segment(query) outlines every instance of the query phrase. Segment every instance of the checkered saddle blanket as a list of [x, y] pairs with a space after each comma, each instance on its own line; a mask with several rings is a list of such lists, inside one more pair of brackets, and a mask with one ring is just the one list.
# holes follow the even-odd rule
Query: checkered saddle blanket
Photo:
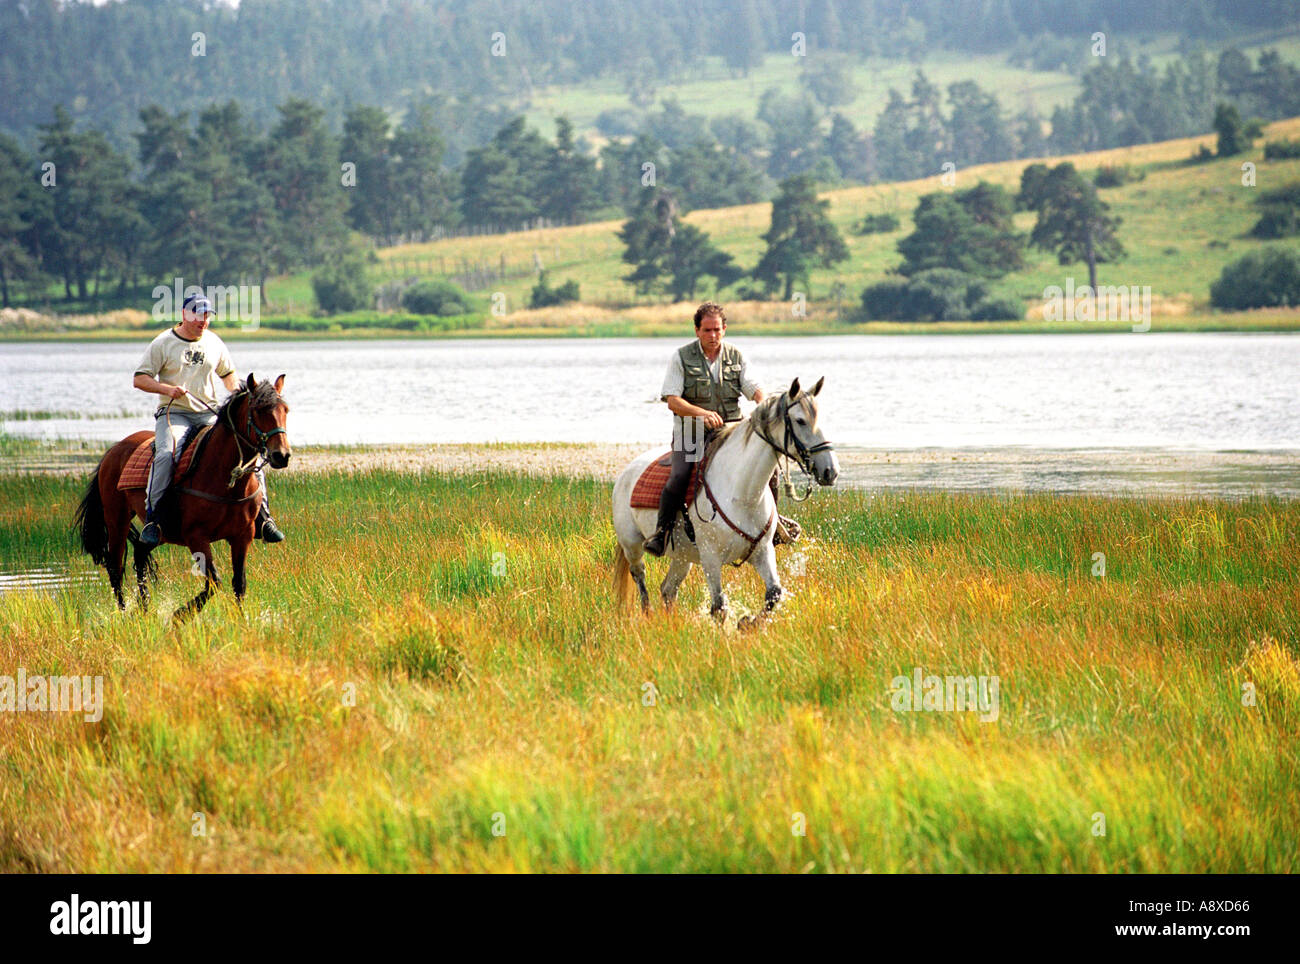
[[[671, 451], [666, 451], [661, 457], [651, 462], [643, 472], [633, 488], [630, 504], [632, 508], [643, 508], [658, 509], [662, 491], [669, 477], [671, 469]], [[698, 478], [699, 462], [693, 470], [688, 485], [685, 504], [689, 506], [694, 496]]]
[[[149, 471], [153, 460], [154, 448], [154, 440], [146, 440], [139, 445], [129, 458], [117, 484], [118, 490], [142, 489], [147, 487]], [[173, 483], [186, 477], [193, 466], [197, 456], [213, 426], [209, 425], [203, 427], [181, 452], [173, 473]]]

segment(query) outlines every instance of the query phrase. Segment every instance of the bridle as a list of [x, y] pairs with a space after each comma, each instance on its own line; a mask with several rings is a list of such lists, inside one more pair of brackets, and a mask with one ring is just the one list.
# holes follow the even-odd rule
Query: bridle
[[[778, 445], [766, 432], [761, 421], [754, 423], [754, 432], [780, 455], [785, 457], [785, 465], [781, 472], [783, 484], [787, 496], [797, 502], [807, 501], [813, 490], [815, 474], [812, 458], [817, 453], [834, 450], [833, 444], [826, 440], [810, 447], [805, 445], [794, 430], [790, 412], [794, 400], [783, 393], [781, 407], [781, 414], [787, 443], [792, 442], [796, 452], [792, 455], [784, 445]], [[802, 496], [795, 495], [794, 488], [789, 476], [788, 462], [793, 457], [807, 477], [807, 482]]]
[[[784, 423], [787, 440], [793, 440], [795, 451], [793, 455], [784, 447], [776, 444], [763, 429], [761, 422], [751, 421], [755, 432], [761, 438], [781, 456], [785, 457], [787, 463], [782, 475], [787, 496], [797, 502], [806, 501], [811, 495], [815, 471], [812, 462], [812, 456], [822, 451], [833, 451], [832, 443], [824, 441], [810, 447], [803, 444], [794, 431], [789, 409], [793, 401], [783, 394], [785, 400], [781, 413]], [[748, 560], [778, 519], [775, 503], [760, 536], [752, 536], [727, 516], [709, 484], [707, 474], [709, 462], [707, 453], [698, 471], [700, 483], [695, 496], [702, 490], [712, 507], [715, 518], [721, 518], [724, 523], [748, 542], [749, 549], [741, 558], [731, 563], [737, 567], [741, 566]], [[794, 458], [808, 477], [807, 487], [801, 497], [795, 495], [793, 486], [789, 479], [788, 462], [789, 458]]]
[[[263, 430], [253, 422], [254, 409], [251, 400], [251, 392], [246, 388], [241, 388], [224, 408], [225, 422], [237, 444], [239, 462], [231, 473], [229, 487], [233, 488], [238, 481], [251, 472], [257, 471], [265, 465], [268, 451], [268, 440], [276, 434], [287, 434], [285, 427], [278, 427], [268, 430]], [[248, 396], [247, 413], [243, 435], [235, 428], [233, 410], [240, 396]], [[251, 453], [247, 460], [243, 459], [246, 445]], [[255, 437], [257, 444], [252, 441]], [[276, 399], [280, 398], [277, 392]]]

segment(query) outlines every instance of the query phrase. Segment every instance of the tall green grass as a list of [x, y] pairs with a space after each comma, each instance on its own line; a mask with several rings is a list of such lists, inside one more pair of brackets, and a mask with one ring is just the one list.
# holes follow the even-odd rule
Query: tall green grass
[[[1296, 871], [1300, 809], [1294, 736], [1300, 720], [1300, 504], [1261, 499], [1242, 502], [827, 492], [797, 509], [807, 540], [778, 552], [790, 596], [778, 615], [750, 634], [713, 624], [700, 574], [688, 578], [676, 614], [618, 615], [608, 592], [612, 535], [607, 484], [486, 472], [472, 476], [370, 471], [274, 477], [277, 513], [290, 541], [253, 550], [243, 612], [224, 591], [194, 623], [174, 628], [161, 616], [199, 590], [183, 550], [163, 549], [155, 614], [116, 613], [104, 579], [60, 593], [0, 595], [0, 672], [104, 674], [106, 710], [98, 726], [56, 713], [0, 718], [0, 869], [67, 871], [345, 870], [1157, 872]], [[67, 525], [82, 488], [79, 479], [0, 476], [0, 568], [80, 566]], [[890, 680], [919, 668], [932, 673], [1000, 677], [999, 720], [983, 724], [966, 712], [898, 713], [891, 708]], [[748, 568], [725, 575], [734, 616], [760, 606], [762, 585]], [[193, 813], [204, 813], [209, 835], [192, 835]], [[1095, 552], [1106, 554], [1105, 577], [1093, 575]]]

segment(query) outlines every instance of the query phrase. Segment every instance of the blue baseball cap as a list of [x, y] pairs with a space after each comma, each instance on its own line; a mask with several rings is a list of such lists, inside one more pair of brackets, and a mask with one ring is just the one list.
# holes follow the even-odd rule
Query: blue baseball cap
[[192, 295], [183, 303], [183, 308], [197, 314], [214, 314], [216, 313], [209, 299], [201, 295]]

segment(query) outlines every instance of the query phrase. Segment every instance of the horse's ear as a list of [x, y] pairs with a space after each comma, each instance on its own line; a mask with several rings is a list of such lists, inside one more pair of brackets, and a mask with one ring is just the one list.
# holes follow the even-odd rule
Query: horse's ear
[[817, 382], [811, 392], [812, 396], [817, 396], [822, 388], [825, 380], [823, 375]]
[[246, 385], [247, 389], [250, 393], [256, 391], [256, 384], [253, 373], [251, 371], [246, 381]]
[[788, 395], [791, 401], [796, 400], [800, 392], [799, 379], [796, 377], [793, 381], [788, 392]]
[[282, 392], [284, 381], [286, 376], [282, 373], [276, 380], [274, 384], [275, 390], [278, 394]]

